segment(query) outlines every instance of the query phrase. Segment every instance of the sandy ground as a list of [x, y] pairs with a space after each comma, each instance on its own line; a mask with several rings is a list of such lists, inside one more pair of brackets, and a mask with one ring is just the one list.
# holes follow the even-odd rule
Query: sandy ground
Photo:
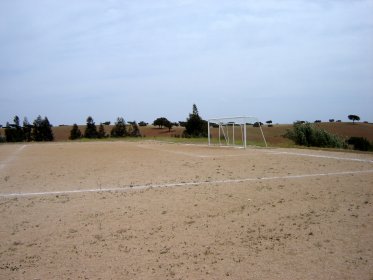
[[88, 143], [64, 143], [0, 145], [0, 279], [320, 279], [373, 279], [373, 155], [365, 154], [288, 149], [233, 149], [150, 142], [92, 142]]

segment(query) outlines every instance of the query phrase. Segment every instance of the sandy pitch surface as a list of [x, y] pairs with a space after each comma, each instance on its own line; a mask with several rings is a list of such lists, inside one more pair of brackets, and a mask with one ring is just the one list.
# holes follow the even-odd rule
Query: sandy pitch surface
[[373, 279], [373, 155], [363, 154], [287, 149], [233, 149], [150, 142], [92, 142], [88, 143], [65, 143], [0, 145], [0, 279], [7, 279]]

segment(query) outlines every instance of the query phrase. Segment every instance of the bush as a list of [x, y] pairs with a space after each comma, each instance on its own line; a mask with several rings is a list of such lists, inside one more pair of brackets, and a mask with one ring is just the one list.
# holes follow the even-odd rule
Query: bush
[[129, 131], [129, 136], [134, 137], [141, 137], [141, 132], [140, 134], [139, 126], [136, 122], [136, 121], [132, 122], [131, 121], [131, 125]]
[[322, 147], [331, 148], [347, 148], [346, 142], [337, 136], [315, 126], [309, 123], [302, 124], [298, 123], [293, 125], [293, 130], [288, 130], [284, 136], [294, 141], [297, 145], [308, 146]]
[[349, 145], [353, 145], [354, 146], [354, 150], [367, 151], [371, 151], [373, 150], [373, 146], [366, 138], [360, 137], [350, 137], [347, 142]]

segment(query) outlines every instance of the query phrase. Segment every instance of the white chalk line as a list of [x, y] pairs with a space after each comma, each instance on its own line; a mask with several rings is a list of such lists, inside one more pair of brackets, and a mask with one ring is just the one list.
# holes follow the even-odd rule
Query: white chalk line
[[6, 166], [16, 159], [17, 155], [28, 145], [23, 145], [19, 147], [17, 148], [19, 149], [17, 149], [9, 156], [5, 160], [1, 162], [0, 166], [0, 170], [4, 169]]
[[369, 163], [373, 163], [373, 160], [367, 159], [351, 158], [332, 156], [321, 155], [311, 154], [302, 153], [290, 152], [272, 152], [269, 154], [278, 155], [291, 155], [309, 157], [324, 158], [328, 159], [332, 159], [350, 161], [365, 162]]
[[166, 184], [146, 185], [138, 185], [118, 188], [103, 188], [71, 190], [61, 191], [39, 192], [13, 193], [4, 194], [0, 194], [0, 198], [24, 197], [37, 196], [60, 195], [87, 193], [115, 192], [123, 192], [139, 190], [159, 188], [170, 188], [192, 186], [212, 184], [229, 184], [240, 183], [254, 181], [284, 180], [295, 179], [310, 178], [314, 177], [337, 176], [373, 173], [373, 170], [363, 170], [361, 171], [350, 171], [334, 172], [326, 173], [306, 174], [292, 175], [282, 176], [260, 177], [254, 178], [232, 179], [221, 180], [207, 181], [191, 182], [171, 183]]
[[[259, 149], [255, 149], [255, 151], [263, 151], [268, 154], [275, 155], [292, 155], [297, 156], [310, 157], [330, 159], [348, 161], [364, 162], [369, 163], [373, 163], [373, 160], [367, 159], [352, 158], [344, 157], [332, 156], [312, 154], [292, 152], [288, 152], [282, 151], [277, 152], [272, 150], [271, 151]], [[165, 149], [151, 147], [147, 147], [142, 145], [138, 145], [137, 147], [150, 150], [166, 152], [181, 155], [199, 158], [214, 158], [237, 157], [250, 157], [253, 155], [250, 153], [228, 154], [224, 155], [214, 154], [216, 155], [197, 154], [189, 152], [174, 151]], [[192, 144], [176, 143], [181, 145], [188, 146], [196, 146], [209, 148], [209, 146], [205, 145]]]

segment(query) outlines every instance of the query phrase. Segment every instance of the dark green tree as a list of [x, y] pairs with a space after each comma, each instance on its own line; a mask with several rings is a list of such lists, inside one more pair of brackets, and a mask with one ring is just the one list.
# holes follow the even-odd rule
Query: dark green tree
[[193, 110], [192, 112], [187, 119], [185, 126], [184, 136], [191, 137], [207, 137], [207, 130], [208, 130], [207, 126], [207, 121], [204, 120], [200, 117], [196, 104], [193, 104]]
[[348, 119], [353, 121], [353, 125], [355, 121], [359, 121], [360, 119], [361, 118], [357, 115], [348, 115]]
[[47, 117], [43, 119], [40, 115], [34, 120], [33, 125], [32, 132], [31, 132], [33, 140], [36, 141], [52, 141], [54, 140], [54, 136], [52, 130], [52, 126], [49, 121]]
[[84, 134], [84, 137], [87, 138], [97, 138], [98, 135], [97, 128], [93, 119], [91, 116], [89, 116], [86, 121], [87, 122], [86, 127]]
[[23, 121], [23, 128], [24, 140], [28, 142], [32, 141], [32, 127], [33, 127], [29, 122], [27, 118], [25, 117]]
[[105, 129], [103, 124], [101, 123], [99, 127], [98, 134], [98, 138], [105, 138], [106, 136], [106, 134]]
[[158, 126], [160, 129], [164, 127], [169, 121], [168, 119], [164, 117], [159, 117], [161, 118], [156, 118], [158, 119], [154, 120], [153, 124], [154, 126]]
[[77, 124], [75, 123], [73, 126], [72, 130], [70, 131], [70, 135], [69, 139], [71, 140], [75, 140], [81, 138], [82, 135], [80, 130]]
[[111, 136], [114, 137], [123, 137], [127, 136], [127, 132], [125, 120], [121, 117], [119, 117], [118, 116], [117, 121], [111, 131]]
[[171, 122], [167, 120], [168, 121], [164, 124], [165, 126], [165, 127], [169, 129], [169, 133], [170, 132], [174, 124]]
[[18, 116], [15, 116], [13, 120], [15, 122], [12, 124], [7, 123], [5, 130], [6, 141], [9, 142], [20, 142], [24, 141], [24, 135], [22, 127], [20, 125], [20, 121]]
[[138, 125], [141, 126], [146, 126], [149, 124], [143, 121], [140, 121]]

